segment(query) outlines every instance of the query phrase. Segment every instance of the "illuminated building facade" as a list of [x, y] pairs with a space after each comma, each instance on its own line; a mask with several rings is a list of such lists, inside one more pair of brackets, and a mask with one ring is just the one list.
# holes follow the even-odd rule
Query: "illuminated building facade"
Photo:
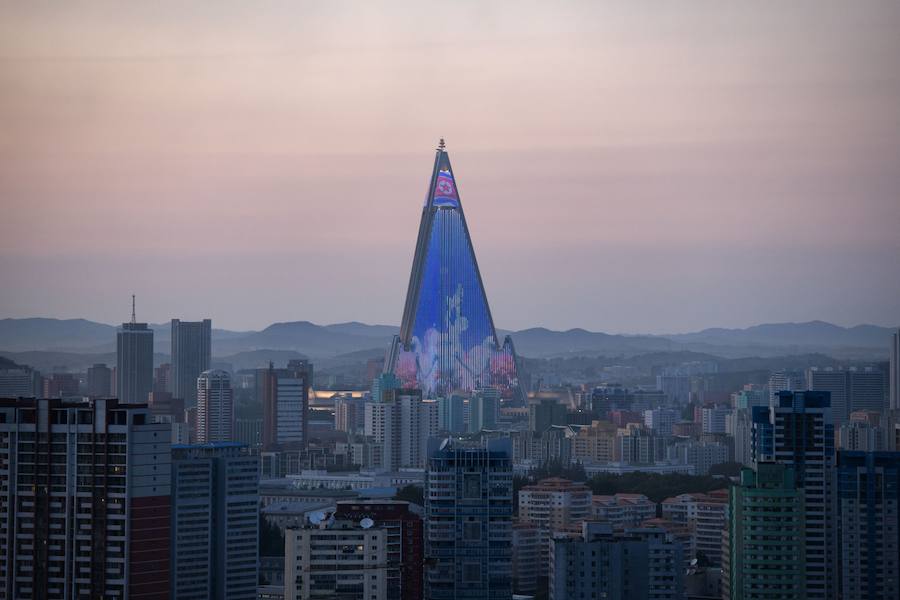
[[443, 397], [459, 391], [469, 394], [479, 388], [497, 388], [503, 397], [512, 397], [518, 388], [515, 352], [509, 336], [501, 344], [496, 333], [449, 159], [442, 142], [438, 150], [420, 225], [400, 334], [394, 339], [386, 366], [386, 372], [396, 374], [404, 388], [418, 387], [426, 398]]

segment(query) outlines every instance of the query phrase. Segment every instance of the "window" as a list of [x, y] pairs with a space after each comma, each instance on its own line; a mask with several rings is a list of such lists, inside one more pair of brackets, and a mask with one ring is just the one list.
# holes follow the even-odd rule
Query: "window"
[[463, 582], [468, 583], [477, 584], [481, 582], [481, 563], [465, 563], [463, 566]]
[[481, 475], [477, 473], [475, 474], [464, 474], [463, 479], [463, 498], [474, 499], [480, 499], [482, 495], [481, 492]]

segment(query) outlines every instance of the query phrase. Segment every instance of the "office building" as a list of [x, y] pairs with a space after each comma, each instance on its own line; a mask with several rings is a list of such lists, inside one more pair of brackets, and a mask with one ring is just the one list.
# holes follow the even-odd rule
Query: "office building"
[[258, 458], [243, 454], [241, 443], [223, 442], [198, 445], [177, 445], [172, 447], [172, 533], [171, 537], [172, 597], [178, 600], [204, 600], [211, 598], [226, 600], [255, 600], [258, 572], [257, 567], [258, 545], [259, 465]]
[[191, 407], [197, 404], [197, 378], [204, 372], [210, 369], [211, 353], [211, 319], [206, 319], [196, 322], [182, 321], [178, 319], [171, 319], [171, 369], [170, 390], [174, 397], [183, 399], [186, 407]]
[[39, 372], [27, 367], [16, 367], [18, 368], [0, 369], [0, 398], [34, 397], [42, 395], [42, 378]]
[[790, 467], [796, 479], [796, 487], [802, 489], [804, 497], [805, 526], [804, 531], [806, 571], [805, 593], [808, 599], [830, 599], [835, 594], [837, 561], [834, 503], [834, 444], [835, 438], [830, 411], [830, 401], [828, 392], [805, 391], [801, 392], [780, 391], [771, 408], [757, 407], [753, 408], [752, 441], [751, 448], [755, 463], [774, 462]]
[[220, 370], [208, 370], [200, 374], [196, 381], [197, 393], [197, 414], [196, 439], [199, 444], [234, 441], [234, 416], [233, 393], [230, 376], [227, 372]]
[[153, 423], [146, 407], [110, 399], [0, 399], [0, 466], [3, 484], [0, 491], [0, 598], [11, 600], [66, 600], [78, 598], [169, 599], [170, 453], [169, 426]]
[[146, 403], [153, 386], [153, 330], [145, 323], [139, 323], [135, 321], [134, 310], [131, 323], [123, 323], [117, 335], [116, 395], [120, 402], [127, 403]]
[[262, 440], [262, 419], [235, 419], [234, 432], [234, 440], [245, 445], [252, 451], [261, 448]]
[[488, 388], [480, 388], [474, 392], [469, 400], [469, 433], [476, 433], [483, 430], [496, 429], [499, 414], [500, 394], [499, 390]]
[[861, 410], [869, 410], [887, 414], [887, 405], [885, 401], [885, 384], [884, 373], [880, 370], [869, 367], [861, 370], [857, 369], [841, 370], [812, 368], [808, 370], [807, 377], [810, 390], [830, 392], [831, 399], [832, 415], [836, 429], [849, 420], [850, 413]]
[[840, 597], [844, 600], [866, 600], [900, 598], [900, 452], [870, 452], [840, 451], [838, 455], [837, 475], [839, 527], [839, 547], [841, 551], [841, 582]]
[[723, 573], [723, 597], [727, 600], [755, 600], [770, 599], [801, 600], [806, 597], [806, 559], [804, 493], [796, 486], [796, 474], [790, 466], [774, 463], [758, 463], [755, 470], [748, 468], [741, 469], [741, 485], [731, 487], [729, 499], [729, 523]]
[[338, 501], [334, 515], [336, 519], [360, 523], [365, 519], [370, 519], [374, 525], [384, 530], [386, 538], [386, 600], [423, 600], [424, 533], [424, 523], [421, 517], [410, 509], [410, 503], [390, 500]]
[[436, 401], [423, 401], [419, 390], [394, 390], [384, 392], [382, 402], [368, 402], [365, 406], [365, 435], [382, 446], [382, 468], [393, 471], [403, 468], [424, 468], [426, 463], [428, 439], [438, 433], [438, 409]]
[[632, 397], [626, 388], [618, 384], [606, 384], [594, 388], [591, 393], [590, 400], [590, 407], [595, 416], [599, 418], [604, 419], [608, 417], [611, 411], [616, 410], [625, 410], [630, 408], [632, 403]]
[[257, 370], [257, 389], [263, 408], [262, 444], [265, 451], [304, 449], [308, 442], [308, 417], [309, 393], [311, 383], [312, 367], [307, 360], [291, 360], [285, 369], [275, 369], [271, 363], [267, 369]]
[[782, 370], [771, 373], [768, 383], [769, 399], [769, 405], [774, 405], [779, 392], [784, 391], [801, 391], [807, 389], [804, 373], [799, 371], [785, 370]]
[[163, 363], [154, 369], [153, 382], [153, 391], [171, 393], [172, 379], [172, 367], [171, 363]]
[[425, 490], [426, 540], [425, 597], [431, 600], [447, 600], [465, 597], [474, 600], [511, 600], [511, 568], [512, 514], [513, 510], [511, 448], [507, 439], [488, 439], [484, 447], [467, 446], [449, 438], [439, 444], [430, 444]]
[[388, 570], [387, 531], [376, 524], [371, 525], [352, 520], [324, 518], [320, 515], [313, 524], [285, 529], [285, 577], [284, 594], [285, 600], [331, 600], [336, 598], [342, 600], [384, 600], [387, 596]]
[[617, 533], [608, 522], [583, 522], [581, 535], [559, 536], [551, 541], [552, 561], [550, 565], [549, 600], [588, 599], [635, 600], [679, 600], [684, 599], [683, 546], [664, 530], [652, 528], [637, 528]]
[[538, 577], [546, 577], [549, 560], [550, 540], [554, 533], [563, 531], [578, 526], [584, 521], [592, 517], [592, 492], [584, 483], [577, 483], [561, 478], [548, 478], [522, 488], [518, 495], [519, 521], [534, 524], [539, 528], [540, 556], [538, 564]]
[[567, 407], [555, 399], [551, 398], [541, 398], [529, 401], [528, 407], [529, 415], [529, 430], [535, 432], [542, 432], [547, 430], [554, 426], [566, 426]]
[[98, 363], [87, 369], [87, 395], [94, 398], [107, 397], [111, 397], [113, 393], [112, 384], [112, 371], [106, 364]]
[[394, 337], [385, 370], [398, 376], [403, 388], [420, 388], [427, 399], [447, 396], [459, 390], [469, 394], [481, 387], [496, 387], [504, 398], [518, 395], [517, 365], [512, 340], [507, 336], [501, 344], [495, 329], [449, 159], [442, 144], [437, 150], [429, 191], [423, 209], [399, 336]]

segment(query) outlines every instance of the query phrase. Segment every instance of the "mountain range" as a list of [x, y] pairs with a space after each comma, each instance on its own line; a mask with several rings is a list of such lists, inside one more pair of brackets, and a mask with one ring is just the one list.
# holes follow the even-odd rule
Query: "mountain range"
[[[692, 351], [728, 358], [759, 357], [821, 353], [837, 358], [860, 360], [886, 360], [891, 334], [895, 329], [865, 324], [848, 328], [820, 321], [803, 323], [764, 324], [742, 329], [713, 328], [691, 333], [659, 335], [620, 335], [576, 329], [555, 331], [540, 327], [514, 331], [498, 331], [498, 336], [511, 335], [518, 353], [523, 357], [542, 358], [585, 356], [627, 357], [653, 352]], [[356, 322], [320, 325], [305, 321], [273, 323], [261, 331], [238, 331], [212, 329], [213, 360], [253, 366], [271, 360], [282, 362], [288, 357], [301, 356], [329, 362], [382, 354], [399, 328], [387, 325], [372, 325]], [[22, 364], [69, 364], [89, 361], [114, 362], [116, 327], [83, 319], [24, 318], [0, 320], [0, 354]], [[170, 325], [152, 324], [157, 360], [165, 360], [170, 350]]]

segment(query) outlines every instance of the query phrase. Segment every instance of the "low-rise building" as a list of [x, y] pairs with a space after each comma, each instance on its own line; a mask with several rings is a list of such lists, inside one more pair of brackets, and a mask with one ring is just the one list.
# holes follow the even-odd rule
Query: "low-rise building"
[[388, 569], [387, 552], [387, 533], [385, 529], [349, 520], [324, 519], [319, 522], [301, 527], [287, 529], [285, 535], [285, 600], [303, 600], [340, 598], [344, 600], [382, 600], [386, 598]]
[[609, 522], [616, 529], [624, 529], [630, 527], [638, 527], [643, 521], [656, 517], [657, 511], [657, 505], [642, 494], [629, 494], [622, 493], [613, 495], [596, 495], [592, 497], [593, 513], [593, 519]]

